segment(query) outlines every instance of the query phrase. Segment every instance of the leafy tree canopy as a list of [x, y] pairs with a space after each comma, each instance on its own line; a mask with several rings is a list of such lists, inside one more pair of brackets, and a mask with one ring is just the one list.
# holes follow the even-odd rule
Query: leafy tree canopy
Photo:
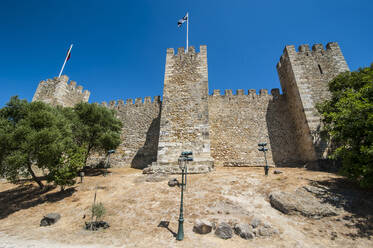
[[12, 97], [3, 109], [0, 110], [0, 144], [1, 148], [0, 157], [0, 175], [11, 181], [16, 181], [21, 177], [31, 177], [43, 189], [43, 184], [33, 171], [36, 166], [42, 171], [46, 172], [51, 180], [56, 182], [60, 185], [65, 185], [62, 181], [57, 182], [52, 176], [51, 172], [60, 171], [67, 166], [61, 162], [63, 157], [70, 154], [65, 152], [69, 149], [77, 149], [73, 139], [71, 123], [58, 108], [54, 108], [42, 102], [33, 102], [29, 103], [16, 97]]
[[357, 182], [363, 187], [373, 187], [373, 63], [370, 67], [364, 68], [354, 72], [346, 72], [341, 74], [329, 83], [329, 89], [332, 95], [331, 99], [326, 101], [318, 106], [318, 108], [323, 118], [324, 130], [330, 138], [335, 149], [331, 157], [341, 159], [342, 163], [342, 172], [347, 176]]
[[75, 114], [68, 113], [68, 109], [65, 114], [70, 116], [74, 124], [73, 129], [74, 134], [77, 144], [86, 148], [85, 162], [86, 164], [87, 159], [92, 151], [106, 152], [117, 147], [121, 143], [120, 135], [122, 124], [116, 117], [113, 111], [106, 108], [106, 107], [95, 104], [81, 103], [75, 106], [73, 110]]

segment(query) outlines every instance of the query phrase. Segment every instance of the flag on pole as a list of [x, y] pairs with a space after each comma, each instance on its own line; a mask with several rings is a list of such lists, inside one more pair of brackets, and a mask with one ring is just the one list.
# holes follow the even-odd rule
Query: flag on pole
[[182, 24], [188, 20], [188, 13], [186, 13], [186, 14], [183, 18], [178, 21], [178, 27], [182, 26]]
[[66, 63], [70, 58], [71, 54], [71, 50], [73, 46], [73, 45], [72, 43], [68, 51], [62, 67], [61, 69], [58, 77], [60, 77], [62, 73]]
[[71, 49], [69, 49], [67, 53], [67, 56], [66, 60], [67, 62], [70, 58], [71, 54]]
[[186, 51], [184, 52], [188, 52], [188, 36], [189, 30], [188, 32], [189, 28], [189, 18], [188, 11], [183, 18], [178, 21], [178, 27], [181, 27], [184, 22], [187, 22], [186, 37]]

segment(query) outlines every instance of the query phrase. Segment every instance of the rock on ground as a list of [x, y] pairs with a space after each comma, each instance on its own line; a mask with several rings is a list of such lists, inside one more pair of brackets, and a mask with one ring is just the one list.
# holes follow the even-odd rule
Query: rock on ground
[[270, 226], [266, 225], [259, 227], [258, 232], [259, 235], [262, 236], [270, 236], [274, 235], [279, 234], [279, 231], [276, 229]]
[[236, 224], [234, 228], [236, 234], [240, 236], [241, 238], [246, 239], [253, 239], [255, 236], [253, 232], [252, 226], [248, 224]]
[[250, 224], [253, 228], [257, 228], [261, 223], [262, 225], [262, 220], [256, 216], [254, 216], [251, 221]]
[[179, 185], [179, 183], [177, 179], [175, 178], [171, 179], [168, 181], [168, 186], [173, 187]]
[[298, 188], [294, 193], [290, 193], [277, 191], [278, 192], [272, 192], [269, 197], [271, 206], [284, 213], [284, 214], [295, 215], [302, 215], [308, 217], [319, 218], [338, 215], [333, 207], [326, 203], [322, 203], [316, 198], [311, 194], [302, 188]]
[[197, 219], [194, 224], [193, 231], [194, 232], [200, 234], [206, 234], [211, 232], [212, 230], [212, 223], [206, 220]]
[[221, 222], [217, 227], [215, 231], [215, 235], [223, 239], [228, 239], [232, 238], [233, 234], [233, 231], [231, 227], [228, 223], [224, 222]]
[[43, 218], [40, 223], [40, 226], [48, 226], [56, 223], [61, 217], [61, 215], [57, 213], [50, 213], [43, 217]]

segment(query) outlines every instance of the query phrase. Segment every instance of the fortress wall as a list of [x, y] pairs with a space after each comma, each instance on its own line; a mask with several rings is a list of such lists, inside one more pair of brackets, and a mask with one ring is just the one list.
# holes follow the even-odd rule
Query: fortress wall
[[160, 133], [157, 160], [157, 165], [154, 165], [152, 170], [166, 171], [174, 173], [179, 172], [178, 161], [180, 155], [182, 151], [189, 150], [193, 151], [193, 161], [189, 170], [190, 173], [198, 172], [208, 172], [214, 163], [210, 153], [209, 124], [208, 117], [208, 79], [207, 50], [206, 46], [201, 46], [198, 53], [192, 45], [186, 53], [183, 47], [178, 49], [176, 54], [173, 49], [167, 49], [163, 95], [161, 123], [160, 124]]
[[245, 95], [243, 90], [237, 90], [236, 95], [232, 95], [232, 90], [225, 90], [225, 94], [221, 95], [219, 90], [214, 90], [214, 94], [209, 96], [209, 116], [211, 148], [211, 153], [216, 165], [233, 166], [263, 166], [265, 163], [263, 153], [258, 151], [258, 143], [263, 142], [267, 142], [269, 150], [267, 154], [268, 163], [271, 165], [291, 165], [299, 161], [294, 134], [293, 133], [294, 127], [288, 115], [285, 96], [280, 95], [278, 89], [273, 89], [270, 96], [266, 90], [261, 89], [258, 96], [255, 90], [250, 90]]
[[83, 91], [83, 86], [76, 86], [76, 81], [71, 81], [68, 83], [69, 79], [65, 74], [60, 77], [56, 77], [52, 79], [48, 79], [40, 82], [32, 100], [33, 101], [42, 101], [54, 105], [60, 105], [66, 107], [72, 107], [76, 104], [82, 102], [88, 102], [90, 94], [88, 90]]
[[[106, 106], [111, 109], [115, 110], [117, 117], [122, 121], [123, 125], [121, 136], [122, 144], [116, 149], [116, 153], [112, 154], [110, 160], [113, 167], [128, 167], [139, 168], [141, 169], [156, 161], [159, 135], [161, 102], [159, 96], [155, 96], [152, 102], [151, 97], [145, 97], [144, 100], [140, 98], [132, 99], [127, 99], [126, 103], [122, 100], [114, 101], [110, 101], [109, 104], [103, 101], [102, 105]], [[97, 163], [100, 161], [104, 160], [105, 157], [92, 156], [90, 163]]]
[[320, 116], [316, 108], [316, 104], [326, 99], [330, 96], [328, 89], [328, 83], [340, 73], [349, 70], [346, 62], [337, 43], [332, 41], [326, 45], [326, 50], [322, 44], [316, 44], [312, 46], [312, 50], [310, 50], [309, 45], [300, 45], [297, 52], [294, 46], [286, 46], [277, 66], [278, 73], [283, 91], [289, 103], [289, 111], [293, 120], [296, 125], [296, 133], [299, 149], [304, 161], [314, 161], [321, 158], [325, 158], [327, 154], [327, 143], [319, 136], [321, 127]]

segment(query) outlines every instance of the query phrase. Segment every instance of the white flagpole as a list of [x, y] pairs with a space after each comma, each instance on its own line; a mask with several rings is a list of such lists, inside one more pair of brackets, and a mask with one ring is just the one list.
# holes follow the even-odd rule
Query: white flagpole
[[62, 73], [64, 68], [67, 61], [67, 59], [69, 55], [71, 52], [71, 50], [73, 46], [73, 45], [72, 43], [69, 49], [64, 62], [58, 77], [60, 77]]
[[187, 11], [187, 32], [186, 47], [186, 52], [188, 52], [188, 33], [189, 19], [189, 14]]

